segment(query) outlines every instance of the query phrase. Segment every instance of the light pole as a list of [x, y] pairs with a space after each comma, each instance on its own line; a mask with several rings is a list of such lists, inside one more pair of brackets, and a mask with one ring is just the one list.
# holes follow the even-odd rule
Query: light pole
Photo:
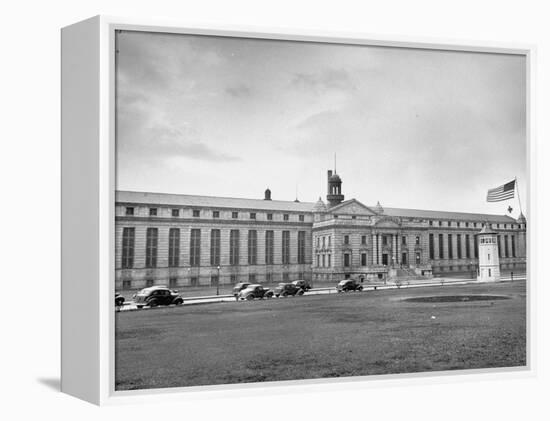
[[217, 297], [219, 295], [219, 291], [220, 277], [220, 267], [218, 264], [217, 269], [217, 280], [216, 287], [217, 285], [216, 293]]

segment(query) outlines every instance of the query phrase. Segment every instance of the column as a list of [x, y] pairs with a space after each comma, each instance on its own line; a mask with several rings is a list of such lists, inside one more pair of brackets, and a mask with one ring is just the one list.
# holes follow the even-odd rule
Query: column
[[396, 264], [397, 262], [397, 258], [396, 254], [397, 248], [397, 242], [396, 235], [394, 234], [392, 234], [392, 258], [390, 264]]
[[373, 266], [378, 264], [378, 234], [372, 234], [372, 262]]
[[381, 235], [379, 234], [377, 234], [377, 251], [378, 249], [377, 258], [378, 264], [381, 264], [382, 262], [382, 252], [381, 241], [382, 243]]

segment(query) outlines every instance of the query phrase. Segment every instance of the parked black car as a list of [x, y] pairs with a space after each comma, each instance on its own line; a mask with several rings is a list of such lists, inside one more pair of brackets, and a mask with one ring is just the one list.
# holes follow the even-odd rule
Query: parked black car
[[304, 293], [304, 289], [295, 285], [294, 283], [279, 283], [277, 287], [275, 288], [274, 292], [276, 297], [283, 297], [299, 295], [303, 295]]
[[339, 292], [358, 291], [362, 291], [363, 287], [358, 281], [351, 279], [341, 280], [337, 285], [337, 291]]
[[115, 306], [119, 306], [119, 307], [123, 305], [125, 301], [125, 298], [118, 293], [115, 293]]
[[292, 284], [303, 289], [305, 291], [307, 291], [311, 289], [312, 288], [308, 281], [304, 280], [296, 280], [292, 282]]
[[183, 299], [176, 290], [171, 290], [165, 286], [155, 286], [151, 287], [145, 288], [134, 295], [134, 301], [137, 307], [141, 308], [145, 306], [154, 307], [161, 305], [169, 305], [171, 304], [180, 305], [184, 303]]
[[252, 284], [247, 287], [239, 292], [237, 296], [237, 300], [252, 300], [257, 298], [259, 299], [268, 298], [272, 298], [274, 294], [272, 290], [261, 285], [257, 284]]
[[239, 292], [246, 288], [250, 285], [250, 283], [244, 282], [240, 282], [236, 284], [233, 289], [233, 295], [234, 295], [236, 299], [239, 293]]

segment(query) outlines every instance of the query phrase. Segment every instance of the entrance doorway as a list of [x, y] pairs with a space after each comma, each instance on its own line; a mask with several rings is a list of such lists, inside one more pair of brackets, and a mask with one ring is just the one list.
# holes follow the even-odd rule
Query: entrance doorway
[[388, 264], [388, 255], [387, 253], [383, 253], [382, 256], [382, 265], [387, 266]]

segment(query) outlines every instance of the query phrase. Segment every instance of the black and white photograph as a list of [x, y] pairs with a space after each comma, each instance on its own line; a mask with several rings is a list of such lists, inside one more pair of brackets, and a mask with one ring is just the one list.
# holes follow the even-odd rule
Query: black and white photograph
[[527, 140], [527, 61], [523, 54], [379, 45], [119, 30], [115, 34], [115, 147], [116, 151], [115, 234], [115, 391], [424, 373], [474, 371], [479, 369], [520, 370], [527, 368], [528, 167]]

